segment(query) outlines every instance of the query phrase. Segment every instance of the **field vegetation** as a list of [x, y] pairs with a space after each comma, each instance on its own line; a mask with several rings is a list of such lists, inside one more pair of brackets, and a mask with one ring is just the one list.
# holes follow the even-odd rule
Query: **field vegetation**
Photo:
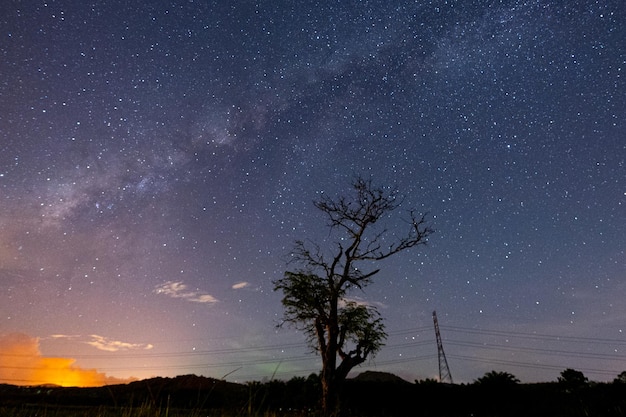
[[[321, 386], [319, 376], [313, 374], [307, 378], [297, 377], [287, 381], [273, 381], [239, 384], [191, 375], [169, 378], [156, 378], [127, 384], [93, 388], [65, 388], [48, 386], [26, 387], [0, 384], [0, 416], [5, 417], [313, 417], [323, 416], [320, 406]], [[545, 383], [522, 384], [510, 373], [492, 371], [470, 384], [442, 384], [432, 380], [408, 382], [387, 373], [367, 372], [354, 379], [347, 380], [343, 390], [341, 415], [347, 417], [393, 417], [416, 416], [432, 417], [499, 416], [569, 417], [586, 416], [626, 416], [626, 385], [624, 375], [609, 383], [590, 382], [579, 371], [565, 370], [557, 381]]]

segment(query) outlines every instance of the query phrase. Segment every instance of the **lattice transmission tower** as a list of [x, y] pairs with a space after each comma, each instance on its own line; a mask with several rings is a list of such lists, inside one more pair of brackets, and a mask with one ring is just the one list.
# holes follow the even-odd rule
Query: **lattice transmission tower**
[[452, 376], [450, 371], [443, 347], [443, 345], [440, 332], [437, 318], [436, 311], [432, 312], [435, 331], [438, 353], [439, 379], [441, 383], [448, 383], [452, 384], [453, 382]]

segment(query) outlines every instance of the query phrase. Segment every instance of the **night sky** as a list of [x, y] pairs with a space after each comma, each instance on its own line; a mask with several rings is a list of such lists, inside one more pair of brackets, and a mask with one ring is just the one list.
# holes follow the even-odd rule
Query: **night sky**
[[294, 239], [329, 242], [325, 219], [311, 203], [321, 195], [344, 194], [358, 174], [386, 187], [396, 187], [406, 198], [398, 214], [413, 207], [425, 213], [435, 230], [428, 244], [384, 261], [373, 285], [350, 296], [378, 305], [387, 325], [388, 343], [375, 359], [354, 370], [352, 375], [367, 370], [392, 372], [408, 380], [438, 377], [438, 366], [432, 312], [436, 310], [454, 382], [470, 382], [492, 370], [511, 372], [524, 382], [554, 381], [565, 368], [579, 369], [592, 380], [609, 381], [626, 368], [626, 4], [622, 0], [380, 1], [78, 1], [8, 0], [0, 9], [0, 381], [19, 384], [52, 383], [81, 385], [193, 373], [238, 382], [308, 375], [320, 369], [320, 362], [294, 328], [276, 328], [282, 317], [281, 294], [273, 291], [272, 281], [283, 276]]

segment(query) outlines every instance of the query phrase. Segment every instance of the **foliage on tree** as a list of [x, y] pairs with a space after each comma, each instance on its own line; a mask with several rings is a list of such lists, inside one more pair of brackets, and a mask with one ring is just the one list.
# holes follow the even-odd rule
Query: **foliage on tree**
[[294, 377], [288, 381], [276, 380], [272, 380], [264, 382], [248, 382], [247, 386], [248, 390], [247, 397], [247, 414], [251, 416], [254, 415], [269, 415], [270, 411], [284, 409], [301, 409], [314, 408], [319, 398], [319, 377], [313, 374], [307, 378], [303, 377]]
[[475, 381], [478, 384], [487, 386], [510, 386], [519, 384], [520, 380], [512, 374], [507, 372], [502, 372], [494, 370], [486, 373]]
[[413, 382], [417, 385], [427, 386], [440, 384], [440, 381], [436, 378], [427, 378], [423, 379], [417, 379]]
[[626, 384], [626, 371], [622, 371], [621, 373], [617, 375], [613, 382], [617, 384]]
[[377, 353], [383, 345], [386, 335], [383, 320], [375, 306], [350, 299], [348, 293], [352, 290], [362, 290], [372, 283], [372, 278], [380, 271], [371, 266], [375, 263], [409, 249], [425, 244], [428, 237], [433, 231], [426, 223], [424, 215], [416, 215], [416, 211], [408, 211], [405, 230], [392, 232], [378, 225], [401, 206], [403, 199], [396, 190], [375, 186], [372, 181], [359, 177], [352, 182], [352, 193], [334, 198], [322, 195], [321, 199], [314, 201], [314, 206], [326, 216], [333, 241], [328, 248], [323, 248], [318, 244], [302, 240], [295, 241], [291, 256], [297, 267], [293, 270], [285, 272], [284, 278], [274, 281], [274, 289], [283, 293], [284, 321], [304, 332], [311, 347], [322, 357], [321, 383], [322, 387], [322, 409], [327, 414], [336, 413], [338, 405], [338, 392], [341, 384], [352, 369]]
[[587, 385], [588, 379], [583, 372], [569, 368], [561, 372], [560, 377], [558, 377], [558, 382], [568, 388], [578, 388]]

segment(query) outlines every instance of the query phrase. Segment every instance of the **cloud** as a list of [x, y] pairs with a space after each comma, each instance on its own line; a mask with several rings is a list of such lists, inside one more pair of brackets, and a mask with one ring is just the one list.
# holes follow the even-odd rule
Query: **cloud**
[[242, 289], [250, 286], [250, 283], [246, 282], [241, 282], [234, 284], [232, 287], [232, 289]]
[[216, 299], [212, 296], [208, 294], [201, 294], [203, 295], [198, 295], [194, 297], [189, 298], [188, 297], [189, 301], [203, 303], [213, 303], [217, 302], [217, 299]]
[[58, 334], [55, 334], [48, 336], [53, 339], [78, 339], [81, 337], [78, 335], [72, 335]]
[[154, 293], [168, 296], [174, 298], [181, 298], [191, 302], [204, 303], [215, 303], [219, 301], [216, 298], [209, 294], [202, 293], [195, 291], [189, 291], [187, 285], [180, 281], [168, 281], [164, 283], [157, 285], [154, 290]]
[[350, 298], [352, 297], [345, 297], [340, 300], [340, 307], [345, 307], [349, 303], [353, 303], [361, 306], [381, 308], [384, 309], [388, 307], [387, 305], [381, 302], [375, 301], [370, 301], [364, 300], [359, 297]]
[[90, 335], [92, 340], [85, 343], [103, 351], [114, 352], [122, 350], [134, 350], [136, 349], [149, 350], [153, 348], [153, 344], [137, 344], [113, 340], [111, 340], [105, 337], [97, 335]]
[[[43, 357], [39, 349], [39, 340], [22, 333], [11, 333], [0, 337], [0, 382], [17, 385], [37, 385], [52, 384], [62, 386], [92, 387], [131, 382], [135, 379], [121, 379], [109, 376], [94, 369], [84, 369], [74, 365], [75, 358]], [[64, 337], [64, 335], [56, 335], [53, 337]]]

